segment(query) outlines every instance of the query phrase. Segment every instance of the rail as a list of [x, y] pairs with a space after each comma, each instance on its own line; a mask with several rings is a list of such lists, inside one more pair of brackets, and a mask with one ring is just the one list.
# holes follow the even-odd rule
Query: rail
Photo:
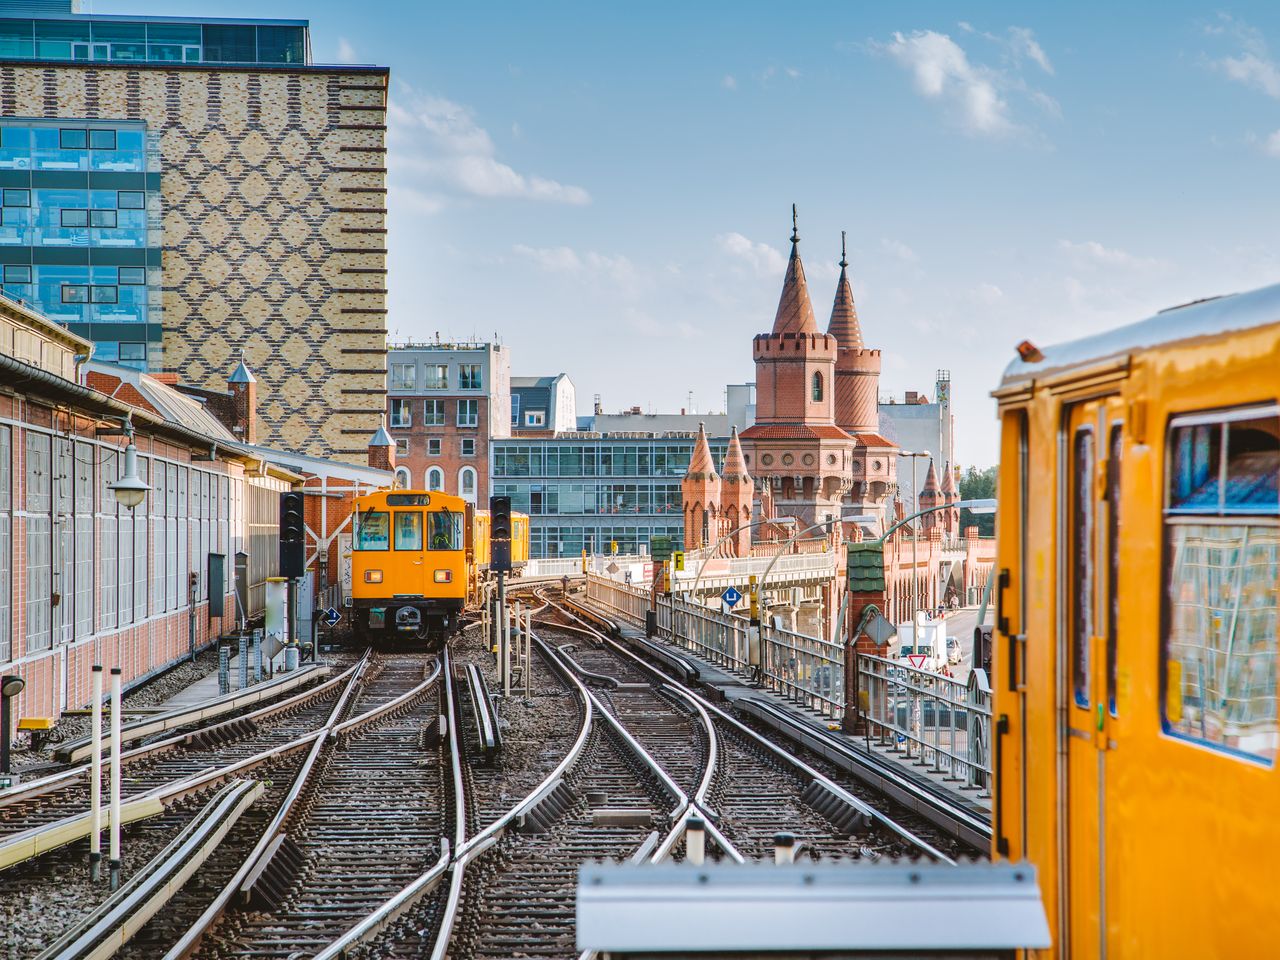
[[476, 664], [467, 664], [463, 668], [468, 694], [471, 704], [472, 719], [476, 727], [479, 745], [486, 761], [492, 763], [501, 747], [502, 740], [496, 711], [483, 675]]
[[984, 669], [975, 669], [966, 683], [874, 655], [858, 654], [856, 664], [860, 713], [868, 746], [873, 744], [942, 772], [989, 797], [991, 725], [992, 715], [991, 692]]

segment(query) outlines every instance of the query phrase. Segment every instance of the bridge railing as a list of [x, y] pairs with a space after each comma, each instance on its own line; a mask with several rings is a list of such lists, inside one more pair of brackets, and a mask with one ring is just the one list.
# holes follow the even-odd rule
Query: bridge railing
[[731, 558], [713, 558], [691, 564], [686, 557], [686, 569], [675, 574], [674, 579], [679, 587], [690, 589], [697, 580], [699, 592], [720, 592], [729, 585], [742, 586], [752, 574], [760, 578], [773, 562], [770, 583], [780, 583], [810, 576], [818, 578], [835, 576], [837, 558], [833, 550], [822, 553], [784, 555], [775, 562], [769, 557]]
[[525, 564], [522, 575], [531, 578], [571, 576], [577, 576], [582, 574], [582, 558], [567, 557], [553, 558], [530, 559]]
[[923, 764], [975, 788], [988, 792], [991, 767], [990, 753], [992, 708], [990, 688], [984, 670], [973, 670], [968, 683], [877, 656], [859, 653], [856, 660], [859, 709], [867, 741]]

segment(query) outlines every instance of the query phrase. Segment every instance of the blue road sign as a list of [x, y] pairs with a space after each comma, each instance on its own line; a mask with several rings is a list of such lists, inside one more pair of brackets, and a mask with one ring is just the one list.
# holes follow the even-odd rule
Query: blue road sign
[[323, 618], [329, 627], [334, 627], [342, 618], [342, 614], [335, 607], [331, 607], [324, 611]]
[[723, 602], [731, 608], [735, 606], [742, 598], [742, 594], [731, 585], [722, 593], [721, 598]]

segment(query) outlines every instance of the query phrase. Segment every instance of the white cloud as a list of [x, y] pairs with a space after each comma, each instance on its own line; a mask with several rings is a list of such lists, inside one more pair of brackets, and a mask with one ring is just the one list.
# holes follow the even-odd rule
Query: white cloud
[[1058, 248], [1065, 252], [1076, 264], [1084, 266], [1097, 266], [1147, 270], [1164, 268], [1167, 264], [1158, 258], [1140, 257], [1118, 248], [1109, 248], [1096, 241], [1073, 242], [1065, 239], [1059, 241]]
[[736, 78], [732, 75], [726, 74], [721, 81], [721, 85], [724, 89], [732, 91], [737, 89], [738, 84]]
[[909, 35], [894, 33], [892, 42], [880, 48], [911, 72], [917, 91], [926, 98], [948, 102], [956, 109], [962, 128], [971, 134], [1000, 136], [1015, 129], [1009, 115], [1009, 105], [998, 89], [998, 72], [970, 62], [965, 51], [948, 36], [931, 31], [916, 31]]
[[785, 71], [788, 77], [792, 79], [798, 79], [801, 74], [797, 68], [791, 67], [786, 67]]
[[357, 62], [357, 55], [353, 46], [347, 38], [339, 36], [337, 54], [337, 59], [339, 63], [350, 64]]
[[388, 107], [389, 137], [396, 147], [390, 153], [393, 177], [411, 177], [419, 189], [487, 198], [519, 198], [578, 205], [588, 204], [591, 198], [586, 189], [539, 176], [521, 173], [496, 158], [496, 148], [488, 132], [478, 124], [468, 108], [441, 97], [417, 94], [410, 90], [406, 95], [392, 100]]
[[1205, 27], [1205, 33], [1211, 36], [1232, 38], [1241, 49], [1236, 55], [1224, 57], [1213, 61], [1212, 65], [1223, 72], [1228, 78], [1256, 89], [1275, 99], [1280, 99], [1280, 68], [1271, 57], [1262, 33], [1245, 22], [1220, 13], [1218, 21]]
[[978, 285], [969, 292], [970, 299], [977, 303], [990, 307], [1004, 299], [1004, 291], [997, 285], [985, 282]]
[[1054, 70], [1046, 54], [1030, 29], [1022, 27], [1009, 27], [1010, 47], [1016, 60], [1026, 57], [1036, 63], [1047, 74], [1054, 75]]
[[724, 252], [748, 265], [755, 274], [780, 279], [785, 273], [787, 261], [783, 254], [767, 244], [753, 241], [739, 233], [731, 232], [718, 235], [715, 239], [717, 244]]
[[593, 275], [633, 289], [639, 280], [639, 275], [633, 263], [625, 255], [610, 256], [591, 251], [581, 254], [566, 246], [539, 248], [517, 243], [512, 249], [516, 254], [530, 260], [547, 272], [564, 274]]
[[1265, 141], [1263, 145], [1264, 150], [1269, 156], [1280, 158], [1280, 129], [1270, 135]]
[[914, 250], [903, 242], [887, 238], [882, 238], [880, 242], [881, 248], [890, 255], [906, 263], [914, 263], [918, 261], [918, 256]]

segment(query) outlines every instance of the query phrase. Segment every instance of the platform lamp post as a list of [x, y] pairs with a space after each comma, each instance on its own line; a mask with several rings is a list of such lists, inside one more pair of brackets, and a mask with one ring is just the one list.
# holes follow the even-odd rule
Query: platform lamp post
[[[918, 459], [923, 458], [933, 459], [930, 451], [915, 452], [905, 451], [899, 451], [897, 455], [903, 458], [910, 458], [912, 474], [912, 517], [919, 517], [919, 491], [917, 482], [916, 465]], [[913, 531], [912, 550], [913, 571], [911, 596], [912, 608], [912, 619], [914, 624], [915, 612], [919, 609], [918, 578], [918, 531]]]
[[22, 677], [15, 675], [5, 675], [0, 680], [0, 786], [7, 786], [11, 777], [10, 760], [10, 742], [12, 730], [12, 700], [25, 688], [25, 682]]

